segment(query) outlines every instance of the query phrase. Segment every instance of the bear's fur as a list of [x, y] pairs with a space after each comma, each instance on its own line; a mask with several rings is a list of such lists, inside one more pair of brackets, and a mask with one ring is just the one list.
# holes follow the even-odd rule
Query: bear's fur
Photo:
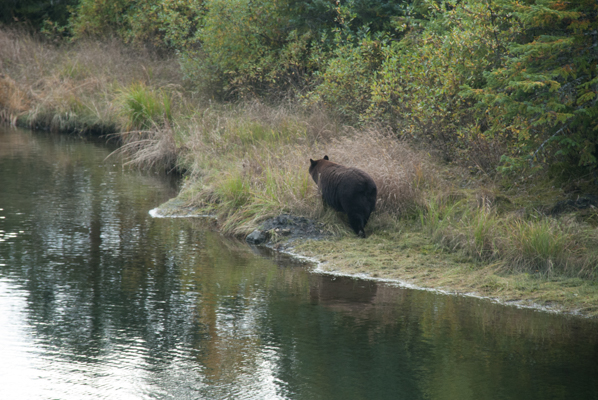
[[324, 202], [336, 210], [347, 214], [351, 228], [361, 237], [365, 238], [364, 228], [371, 214], [375, 208], [377, 193], [377, 186], [371, 177], [363, 171], [355, 168], [346, 167], [330, 161], [327, 155], [323, 159], [315, 160], [310, 159], [309, 173], [320, 189]]

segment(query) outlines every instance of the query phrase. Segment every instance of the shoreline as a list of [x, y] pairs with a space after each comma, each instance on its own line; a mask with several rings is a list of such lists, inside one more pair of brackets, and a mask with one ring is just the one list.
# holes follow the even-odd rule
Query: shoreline
[[[321, 268], [370, 279], [387, 279], [457, 293], [472, 293], [488, 299], [501, 298], [508, 302], [527, 302], [598, 318], [598, 187], [589, 170], [554, 159], [537, 163], [538, 170], [499, 161], [498, 156], [511, 154], [515, 143], [496, 138], [482, 143], [476, 123], [460, 133], [476, 134], [464, 149], [454, 141], [456, 132], [434, 122], [433, 115], [400, 124], [373, 121], [353, 126], [337, 106], [330, 108], [289, 96], [220, 100], [196, 94], [175, 55], [160, 57], [112, 39], [82, 40], [72, 45], [56, 46], [24, 32], [0, 30], [1, 55], [7, 67], [0, 76], [0, 89], [11, 102], [0, 102], [0, 120], [15, 125], [46, 128], [54, 132], [91, 133], [96, 126], [113, 127], [123, 165], [148, 171], [185, 171], [183, 188], [171, 206], [185, 216], [218, 215], [218, 228], [223, 235], [244, 237], [263, 222], [286, 213], [294, 223], [321, 227], [304, 236], [290, 234], [284, 224], [267, 228], [276, 249], [293, 247], [293, 253], [319, 260]], [[342, 217], [321, 207], [321, 197], [307, 171], [309, 158], [326, 155], [342, 164], [360, 168], [374, 178], [379, 190], [376, 212], [367, 225], [368, 240], [353, 237]], [[323, 234], [330, 235], [325, 241], [307, 239]], [[418, 99], [407, 95], [406, 102]]]
[[[582, 312], [583, 307], [568, 307], [564, 304], [554, 303], [550, 305], [544, 305], [529, 299], [510, 300], [504, 297], [481, 294], [477, 291], [462, 291], [457, 288], [441, 286], [437, 287], [424, 284], [411, 282], [401, 278], [393, 278], [374, 276], [381, 271], [361, 272], [351, 272], [338, 267], [325, 260], [325, 255], [313, 255], [297, 249], [296, 242], [302, 246], [307, 241], [314, 240], [324, 243], [333, 243], [330, 237], [326, 238], [310, 239], [293, 237], [293, 239], [269, 240], [260, 244], [252, 244], [246, 241], [247, 246], [262, 246], [274, 251], [285, 254], [314, 266], [309, 268], [311, 273], [328, 275], [373, 281], [402, 288], [430, 292], [442, 295], [468, 297], [488, 301], [492, 303], [519, 309], [529, 309], [541, 312], [591, 319], [598, 318], [595, 314]], [[179, 198], [175, 198], [149, 211], [150, 216], [154, 218], [216, 218], [216, 216], [198, 213], [191, 208], [186, 208], [184, 214], [180, 211], [184, 208], [178, 208], [181, 204]], [[173, 208], [173, 202], [179, 206]]]

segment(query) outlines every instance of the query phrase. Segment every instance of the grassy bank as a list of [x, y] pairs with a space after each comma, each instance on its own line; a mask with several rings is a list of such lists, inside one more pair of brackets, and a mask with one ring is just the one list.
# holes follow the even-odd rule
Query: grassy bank
[[[323, 242], [303, 241], [294, 250], [326, 262], [325, 267], [341, 271], [410, 281], [426, 287], [440, 287], [463, 292], [475, 292], [508, 300], [528, 300], [543, 304], [556, 304], [569, 310], [580, 309], [587, 315], [598, 315], [598, 237], [596, 208], [576, 209], [575, 204], [565, 212], [555, 212], [556, 202], [594, 194], [591, 177], [574, 177], [551, 171], [530, 177], [482, 173], [457, 162], [448, 163], [438, 148], [422, 142], [399, 140], [399, 133], [383, 125], [346, 126], [342, 119], [298, 99], [277, 101], [273, 106], [257, 100], [217, 103], [195, 91], [192, 82], [185, 81], [176, 59], [157, 55], [114, 42], [81, 41], [70, 45], [55, 45], [16, 31], [0, 31], [0, 117], [7, 123], [74, 133], [115, 133], [128, 163], [135, 167], [185, 170], [185, 182], [178, 200], [196, 212], [216, 214], [223, 233], [244, 236], [266, 219], [284, 212], [322, 221], [335, 238]], [[344, 216], [323, 208], [316, 188], [308, 174], [309, 158], [320, 158], [326, 154], [334, 161], [366, 170], [377, 183], [379, 195], [377, 208], [366, 228], [368, 239], [359, 241], [350, 230]]]

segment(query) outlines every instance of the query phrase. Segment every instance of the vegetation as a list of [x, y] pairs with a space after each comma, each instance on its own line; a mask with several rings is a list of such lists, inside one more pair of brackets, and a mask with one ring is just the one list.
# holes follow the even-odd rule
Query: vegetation
[[[334, 1], [260, 0], [134, 1], [112, 0], [74, 0], [46, 13], [47, 1], [7, 2], [4, 24], [27, 20], [40, 34], [5, 25], [0, 32], [0, 119], [9, 123], [79, 133], [114, 134], [132, 166], [185, 171], [185, 185], [180, 195], [189, 205], [219, 216], [222, 229], [229, 234], [246, 234], [266, 218], [285, 211], [319, 219], [344, 239], [325, 248], [311, 242], [302, 251], [316, 250], [325, 259], [334, 251], [337, 268], [354, 256], [376, 273], [406, 249], [400, 243], [421, 253], [430, 247], [447, 258], [465, 261], [471, 270], [488, 272], [493, 278], [529, 274], [537, 279], [571, 278], [594, 283], [598, 272], [597, 202], [598, 82], [598, 4], [593, 0], [492, 0]], [[307, 172], [308, 159], [328, 154], [335, 161], [367, 170], [379, 186], [378, 209], [369, 225], [372, 244], [386, 250], [377, 255], [360, 248], [358, 255], [344, 250], [343, 240], [353, 243], [342, 216], [323, 208]], [[558, 200], [576, 201], [581, 195], [589, 199], [588, 208], [563, 214], [554, 211]]]

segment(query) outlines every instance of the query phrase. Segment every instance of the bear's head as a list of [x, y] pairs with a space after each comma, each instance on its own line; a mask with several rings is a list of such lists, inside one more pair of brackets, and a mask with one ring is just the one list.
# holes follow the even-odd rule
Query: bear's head
[[329, 162], [329, 158], [326, 154], [322, 159], [316, 160], [310, 159], [310, 162], [309, 173], [312, 177], [315, 182], [318, 183], [319, 181], [319, 175], [321, 171], [322, 166], [331, 163]]

